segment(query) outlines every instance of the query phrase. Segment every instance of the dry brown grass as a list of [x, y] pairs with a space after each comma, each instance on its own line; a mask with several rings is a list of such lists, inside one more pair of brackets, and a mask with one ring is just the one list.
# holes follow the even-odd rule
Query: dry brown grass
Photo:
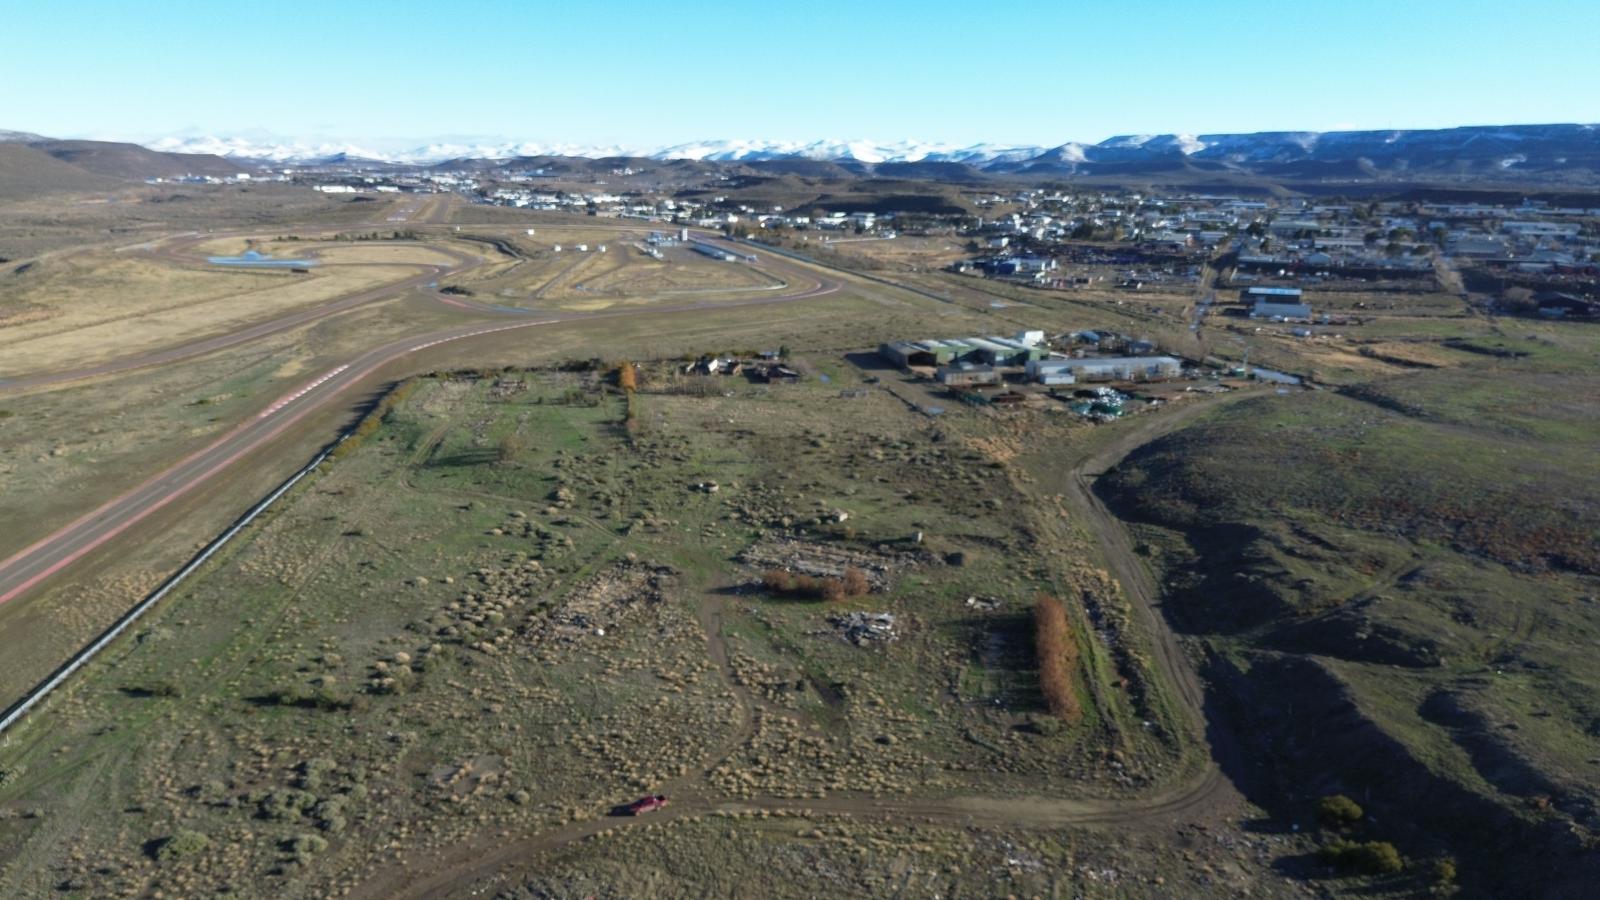
[[308, 276], [256, 273], [210, 273], [127, 259], [96, 264], [75, 260], [9, 299], [8, 308], [47, 312], [4, 329], [11, 374], [46, 371], [131, 355], [227, 331], [404, 278], [416, 270], [404, 266], [332, 268]]
[[1050, 713], [1068, 723], [1077, 723], [1083, 716], [1081, 706], [1072, 686], [1072, 673], [1078, 662], [1078, 649], [1067, 620], [1064, 607], [1059, 599], [1041, 595], [1036, 601], [1033, 610], [1036, 649], [1039, 668], [1040, 686]]

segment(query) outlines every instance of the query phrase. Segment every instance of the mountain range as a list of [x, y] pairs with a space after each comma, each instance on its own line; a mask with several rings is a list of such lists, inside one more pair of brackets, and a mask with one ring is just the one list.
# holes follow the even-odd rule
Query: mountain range
[[145, 145], [153, 150], [276, 163], [311, 163], [360, 159], [394, 164], [431, 165], [450, 160], [549, 157], [684, 159], [712, 162], [809, 160], [876, 165], [891, 163], [955, 163], [994, 173], [1046, 172], [1072, 174], [1111, 164], [1187, 163], [1310, 176], [1320, 173], [1330, 176], [1455, 169], [1543, 172], [1564, 168], [1600, 168], [1600, 126], [1586, 124], [1471, 126], [1448, 129], [1227, 134], [1123, 135], [1095, 143], [1068, 142], [1052, 147], [981, 143], [962, 146], [928, 142], [712, 140], [655, 148], [514, 142], [434, 143], [398, 151], [332, 142], [261, 141], [211, 136], [162, 138]]
[[[310, 165], [422, 166], [510, 171], [536, 167], [599, 173], [610, 167], [658, 162], [665, 166], [815, 178], [866, 176], [962, 182], [993, 177], [1099, 177], [1117, 182], [1195, 184], [1250, 178], [1288, 184], [1457, 180], [1461, 179], [1594, 185], [1600, 182], [1600, 125], [1554, 124], [1416, 130], [1125, 135], [1090, 144], [1070, 142], [1051, 147], [982, 143], [961, 146], [926, 142], [714, 140], [651, 149], [523, 142], [438, 142], [400, 151], [328, 141], [302, 142], [239, 137], [175, 136], [138, 144], [98, 141], [61, 141], [26, 132], [0, 131], [0, 144], [17, 173], [33, 154], [98, 175], [124, 179], [187, 174], [229, 175], [252, 167]], [[30, 162], [44, 171], [46, 159]]]

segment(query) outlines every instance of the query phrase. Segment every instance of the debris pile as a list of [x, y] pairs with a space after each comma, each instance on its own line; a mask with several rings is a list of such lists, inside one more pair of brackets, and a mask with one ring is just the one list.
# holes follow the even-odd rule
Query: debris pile
[[546, 615], [536, 617], [529, 630], [535, 642], [555, 641], [572, 642], [588, 637], [603, 637], [637, 609], [658, 604], [663, 598], [665, 588], [673, 573], [672, 568], [640, 562], [623, 562], [593, 576], [570, 592]]
[[850, 568], [860, 569], [865, 575], [873, 591], [883, 591], [896, 570], [928, 561], [928, 555], [920, 551], [897, 551], [884, 546], [874, 549], [865, 549], [839, 544], [829, 544], [779, 537], [759, 541], [742, 552], [738, 561], [761, 570], [783, 570], [819, 578], [839, 578]]
[[894, 615], [886, 612], [876, 613], [855, 611], [845, 614], [837, 614], [829, 617], [829, 621], [843, 638], [858, 646], [891, 641], [897, 637], [895, 629], [896, 620]]

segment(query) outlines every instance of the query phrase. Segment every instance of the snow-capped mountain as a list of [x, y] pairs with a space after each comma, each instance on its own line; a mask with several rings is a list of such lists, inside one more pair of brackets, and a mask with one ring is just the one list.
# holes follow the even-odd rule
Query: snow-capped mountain
[[689, 143], [659, 149], [538, 142], [438, 142], [405, 149], [391, 149], [338, 142], [312, 142], [292, 140], [262, 140], [228, 136], [163, 137], [144, 145], [151, 149], [169, 152], [214, 154], [225, 157], [287, 163], [319, 162], [332, 158], [358, 158], [392, 163], [431, 164], [453, 159], [507, 159], [521, 157], [558, 156], [597, 158], [632, 156], [664, 160], [747, 161], [800, 158], [822, 160], [850, 160], [865, 163], [937, 161], [981, 165], [999, 161], [1020, 161], [1039, 155], [1044, 147], [979, 144], [966, 146], [908, 141], [889, 143], [826, 140], [814, 141], [720, 140]]
[[390, 161], [385, 155], [374, 150], [350, 144], [334, 142], [308, 143], [298, 141], [264, 142], [238, 137], [200, 136], [196, 137], [164, 137], [143, 145], [156, 151], [192, 154], [211, 154], [230, 158], [258, 160], [280, 163], [309, 162], [339, 156]]
[[958, 163], [986, 172], [1089, 173], [1109, 167], [1124, 172], [1146, 165], [1166, 170], [1188, 166], [1206, 166], [1272, 174], [1442, 170], [1487, 167], [1522, 172], [1580, 166], [1600, 167], [1600, 132], [1594, 125], [1532, 125], [1528, 126], [1477, 126], [1447, 129], [1326, 132], [1266, 132], [1247, 134], [1200, 134], [1123, 135], [1092, 144], [1069, 142], [1049, 148], [988, 143], [961, 145], [906, 140], [894, 142], [825, 140], [795, 141], [741, 139], [700, 141], [658, 148], [493, 140], [444, 140], [413, 147], [366, 146], [335, 141], [206, 136], [165, 137], [147, 144], [150, 149], [284, 163], [306, 163], [363, 159], [389, 163], [432, 164], [455, 159], [503, 160], [524, 157], [643, 157], [666, 160], [748, 163], [776, 160], [817, 160], [874, 166], [891, 163]]
[[1038, 156], [1045, 148], [1033, 146], [1012, 146], [982, 143], [963, 147], [948, 144], [904, 141], [887, 144], [861, 140], [853, 141], [820, 140], [807, 143], [799, 142], [744, 140], [721, 140], [676, 145], [647, 154], [656, 159], [687, 159], [713, 161], [751, 161], [798, 158], [833, 161], [852, 161], [871, 164], [891, 162], [961, 162], [978, 165], [999, 161], [1018, 161]]

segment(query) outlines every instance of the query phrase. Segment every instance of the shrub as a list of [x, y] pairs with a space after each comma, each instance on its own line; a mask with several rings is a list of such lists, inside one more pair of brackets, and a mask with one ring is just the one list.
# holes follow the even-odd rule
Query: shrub
[[497, 447], [497, 461], [501, 463], [508, 463], [514, 460], [519, 453], [525, 448], [525, 442], [523, 438], [515, 433], [506, 433], [499, 441]]
[[1434, 884], [1439, 887], [1449, 887], [1455, 883], [1458, 875], [1457, 864], [1453, 857], [1442, 857], [1433, 861], [1432, 868], [1432, 875]]
[[172, 679], [160, 679], [147, 684], [143, 689], [145, 693], [152, 697], [165, 697], [174, 698], [183, 696], [183, 686]]
[[617, 386], [623, 391], [630, 394], [637, 390], [637, 374], [635, 366], [626, 360], [618, 363], [616, 374]]
[[287, 842], [287, 848], [294, 856], [297, 862], [304, 864], [309, 861], [310, 857], [327, 849], [330, 843], [318, 834], [304, 833], [295, 836]]
[[1317, 818], [1325, 827], [1342, 828], [1356, 824], [1363, 818], [1364, 812], [1361, 806], [1347, 796], [1340, 794], [1323, 797], [1318, 803]]
[[209, 845], [209, 838], [203, 833], [190, 830], [182, 830], [160, 843], [156, 850], [156, 858], [163, 861], [193, 856], [205, 850]]
[[838, 602], [843, 600], [847, 597], [844, 580], [836, 578], [826, 578], [821, 580], [820, 591], [821, 599], [827, 602]]
[[850, 597], [857, 597], [866, 595], [870, 590], [870, 583], [865, 573], [859, 568], [853, 566], [845, 569], [842, 579], [843, 588], [846, 595]]
[[1392, 843], [1379, 841], [1359, 842], [1340, 840], [1323, 847], [1318, 854], [1324, 862], [1345, 870], [1372, 875], [1396, 874], [1404, 869], [1404, 860]]
[[780, 569], [769, 569], [763, 573], [761, 582], [764, 589], [775, 595], [823, 600], [827, 602], [836, 602], [864, 595], [870, 591], [870, 584], [865, 573], [851, 566], [843, 572], [841, 577], [815, 577], [801, 573], [793, 573]]
[[316, 796], [308, 792], [296, 790], [284, 790], [270, 792], [259, 801], [258, 815], [264, 819], [281, 821], [300, 818], [304, 812], [314, 806], [317, 801]]
[[1040, 595], [1033, 608], [1035, 640], [1041, 690], [1047, 708], [1051, 714], [1068, 723], [1076, 723], [1082, 719], [1082, 709], [1072, 686], [1072, 672], [1076, 665], [1078, 650], [1067, 620], [1064, 607], [1058, 598]]
[[335, 761], [326, 757], [316, 757], [302, 762], [297, 768], [298, 773], [297, 786], [307, 790], [315, 790], [321, 786], [324, 778], [336, 771], [337, 765]]

